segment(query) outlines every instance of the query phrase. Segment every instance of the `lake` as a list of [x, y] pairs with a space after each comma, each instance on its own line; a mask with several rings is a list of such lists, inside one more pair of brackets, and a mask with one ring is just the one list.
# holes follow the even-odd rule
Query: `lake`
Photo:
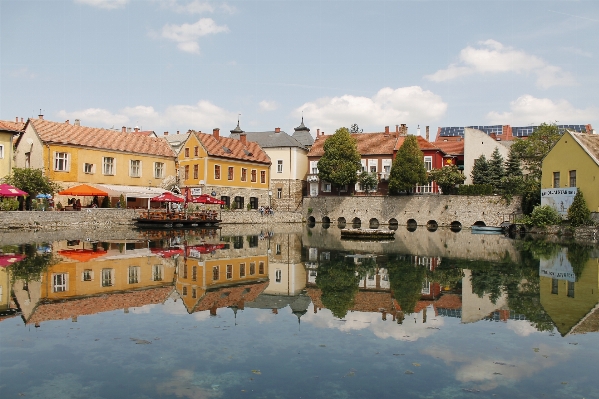
[[2, 243], [0, 259], [0, 398], [501, 398], [599, 398], [596, 364], [599, 354], [599, 248], [579, 243], [481, 234], [446, 229], [409, 231], [400, 225], [393, 240], [378, 242], [342, 240], [337, 226], [269, 226], [265, 225], [191, 231], [130, 231], [121, 238], [96, 234], [41, 241], [35, 235], [27, 242]]

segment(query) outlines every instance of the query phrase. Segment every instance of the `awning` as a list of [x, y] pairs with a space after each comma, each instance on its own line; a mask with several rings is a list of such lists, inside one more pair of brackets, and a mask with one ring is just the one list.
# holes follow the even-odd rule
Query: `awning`
[[124, 196], [128, 198], [152, 198], [160, 195], [168, 190], [163, 189], [154, 187], [132, 186], [117, 185], [99, 184], [94, 185], [104, 190], [108, 193], [109, 197], [118, 197], [122, 194]]

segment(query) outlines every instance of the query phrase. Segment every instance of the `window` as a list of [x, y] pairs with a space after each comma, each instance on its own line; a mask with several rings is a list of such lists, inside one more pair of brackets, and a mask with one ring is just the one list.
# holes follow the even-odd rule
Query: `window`
[[318, 168], [317, 166], [318, 162], [316, 161], [310, 161], [310, 173], [313, 174], [318, 174]]
[[188, 268], [187, 264], [184, 264], [183, 269], [183, 279], [187, 279], [188, 277]]
[[276, 244], [276, 255], [281, 255], [281, 244]]
[[573, 171], [569, 171], [570, 188], [571, 187], [576, 187], [576, 170], [571, 170]]
[[133, 177], [141, 177], [141, 161], [139, 160], [131, 160], [130, 163], [130, 176]]
[[235, 200], [235, 205], [234, 209], [244, 209], [244, 197], [240, 196], [236, 196], [234, 200]]
[[246, 274], [245, 267], [245, 263], [241, 263], [240, 266], [240, 278], [244, 278]]
[[322, 191], [325, 192], [331, 192], [331, 183], [325, 182], [323, 180], [322, 185]]
[[192, 278], [191, 276], [192, 281], [197, 281], [197, 266], [192, 266]]
[[189, 165], [185, 165], [184, 168], [184, 180], [188, 180], [189, 178]]
[[230, 197], [228, 196], [221, 196], [220, 200], [224, 202], [224, 204], [220, 206], [222, 207], [220, 208], [229, 207], [230, 205]]
[[93, 281], [93, 273], [92, 269], [84, 269], [83, 273], [82, 274], [82, 281]]
[[252, 169], [251, 172], [251, 182], [256, 182], [257, 180], [257, 171], [254, 169]]
[[115, 159], [112, 157], [104, 157], [103, 160], [103, 174], [106, 175], [114, 175], [115, 173]]
[[114, 285], [114, 269], [108, 268], [104, 268], [106, 269], [102, 269], [102, 287], [109, 287]]
[[261, 171], [260, 173], [261, 179], [260, 177], [260, 182], [261, 184], [265, 184], [266, 180], [265, 175], [266, 177], [266, 173], [265, 171]]
[[243, 236], [236, 236], [232, 238], [233, 242], [233, 248], [236, 249], [241, 249], [245, 246], [243, 245], [244, 241]]
[[94, 165], [95, 164], [85, 163], [84, 164], [84, 173], [89, 174], [93, 174], [95, 170]]
[[250, 276], [255, 275], [255, 263], [253, 262], [249, 264], [249, 274]]
[[264, 274], [265, 273], [264, 262], [259, 262], [259, 269], [258, 273], [260, 274]]
[[161, 162], [155, 162], [154, 165], [154, 177], [157, 178], [164, 178], [165, 166], [165, 164]]
[[31, 162], [31, 152], [26, 152], [25, 155], [25, 166], [26, 168], [30, 168]]
[[199, 148], [200, 147], [196, 146], [194, 148], [194, 156], [196, 156], [196, 158], [199, 154]]
[[213, 269], [213, 281], [219, 280], [219, 266], [214, 266]]
[[228, 180], [233, 180], [234, 178], [234, 168], [232, 167], [228, 167]]
[[54, 274], [53, 277], [53, 292], [63, 292], [67, 291], [67, 287], [68, 275], [67, 273], [60, 273], [58, 274]]
[[433, 170], [432, 169], [432, 156], [425, 156], [424, 159], [424, 164], [427, 171]]
[[64, 152], [57, 152], [55, 153], [55, 157], [54, 170], [57, 171], [68, 171], [68, 153]]
[[199, 165], [195, 164], [197, 165], [193, 165], [193, 178], [197, 180], [199, 177]]
[[247, 236], [248, 243], [250, 248], [253, 248], [258, 247], [259, 240], [259, 236], [257, 235]]
[[157, 265], [153, 265], [152, 270], [152, 281], [162, 281], [163, 279], [164, 270], [164, 266], [159, 264]]
[[247, 168], [242, 168], [241, 171], [241, 181], [247, 181]]
[[194, 286], [194, 288], [192, 288], [192, 298], [197, 298], [197, 290]]
[[130, 266], [128, 269], [128, 274], [129, 284], [134, 284], [139, 283], [140, 267], [138, 266]]
[[275, 282], [277, 283], [281, 283], [282, 277], [282, 273], [281, 269], [276, 269], [275, 274]]
[[190, 155], [189, 148], [186, 147], [184, 150], [184, 156], [187, 158], [189, 158], [189, 153]]
[[552, 278], [552, 283], [551, 294], [555, 294], [556, 295], [558, 294], [558, 290], [559, 280], [554, 278], [553, 280]]
[[377, 173], [377, 169], [376, 165], [372, 165], [368, 168], [370, 168], [370, 173]]
[[0, 159], [3, 159], [4, 157], [4, 145], [0, 145]]
[[232, 279], [232, 265], [226, 265], [226, 278], [228, 279]]
[[214, 168], [214, 178], [220, 181], [221, 175], [220, 165], [215, 165]]
[[187, 286], [183, 286], [182, 289], [182, 296], [187, 296], [188, 290]]
[[281, 199], [282, 197], [282, 188], [277, 188], [277, 199]]
[[258, 198], [256, 197], [250, 197], [249, 202], [251, 210], [252, 209], [258, 209]]
[[560, 172], [553, 172], [553, 187], [555, 188], [559, 188], [560, 186]]
[[570, 281], [569, 281], [567, 283], [567, 296], [571, 298], [573, 298], [575, 297], [574, 293], [575, 289], [575, 283]]
[[283, 173], [283, 160], [277, 160], [277, 173]]

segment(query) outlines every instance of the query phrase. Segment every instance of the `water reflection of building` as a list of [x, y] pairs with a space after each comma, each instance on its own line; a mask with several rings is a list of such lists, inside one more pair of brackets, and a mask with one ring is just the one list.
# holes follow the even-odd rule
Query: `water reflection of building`
[[16, 304], [12, 300], [10, 293], [10, 275], [6, 267], [0, 265], [0, 321], [11, 317], [15, 315], [16, 311]]
[[[599, 259], [595, 258], [588, 259], [578, 270], [577, 275], [570, 264], [569, 270], [563, 265], [569, 261], [562, 255], [567, 254], [565, 249], [551, 260], [542, 264], [540, 271], [540, 294], [541, 304], [562, 336], [573, 334], [599, 331]], [[547, 272], [552, 269], [555, 273]]]
[[152, 254], [145, 242], [129, 243], [105, 243], [95, 246], [97, 250], [82, 248], [82, 243], [60, 243], [53, 245], [59, 262], [51, 266], [40, 276], [39, 281], [32, 280], [27, 282], [18, 279], [13, 286], [13, 291], [26, 323], [39, 323], [43, 321], [71, 318], [75, 320], [78, 316], [119, 309], [124, 309], [163, 302], [172, 293], [175, 269], [171, 261]]

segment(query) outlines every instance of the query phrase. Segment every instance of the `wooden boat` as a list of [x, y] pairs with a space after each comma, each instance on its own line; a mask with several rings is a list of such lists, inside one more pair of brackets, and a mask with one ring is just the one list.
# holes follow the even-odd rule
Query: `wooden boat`
[[360, 229], [346, 228], [341, 230], [341, 238], [344, 239], [372, 240], [387, 239], [394, 239], [395, 230], [369, 229]]
[[471, 225], [471, 230], [472, 234], [503, 234], [504, 230], [504, 228], [500, 226], [479, 226], [473, 225], [472, 227]]
[[176, 212], [149, 211], [141, 213], [134, 219], [138, 227], [149, 228], [187, 228], [206, 227], [217, 226], [221, 221], [218, 217], [218, 212], [214, 211], [207, 211], [190, 213]]

